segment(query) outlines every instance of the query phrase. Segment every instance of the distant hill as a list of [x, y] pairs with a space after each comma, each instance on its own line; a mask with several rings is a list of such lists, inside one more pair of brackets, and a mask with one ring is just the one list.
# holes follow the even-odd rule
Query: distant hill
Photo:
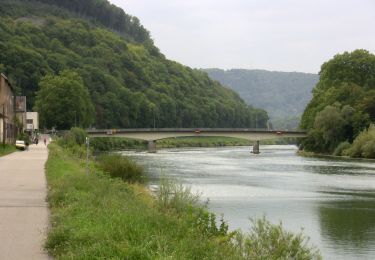
[[261, 70], [256, 70], [234, 69], [230, 70], [212, 69], [205, 69], [211, 78], [218, 81], [222, 84], [236, 91], [247, 103], [266, 110], [268, 113], [274, 126], [280, 128], [294, 128], [298, 126], [301, 114], [303, 113], [304, 109], [312, 97], [312, 90], [319, 80], [319, 75], [306, 73], [292, 72], [280, 72]]

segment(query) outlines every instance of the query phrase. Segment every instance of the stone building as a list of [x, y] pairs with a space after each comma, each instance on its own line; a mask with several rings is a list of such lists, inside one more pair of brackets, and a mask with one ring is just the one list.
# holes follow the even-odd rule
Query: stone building
[[14, 89], [5, 75], [1, 73], [0, 76], [0, 143], [6, 143], [11, 144], [15, 142], [16, 134], [16, 127], [14, 121], [15, 116], [14, 109], [15, 106]]

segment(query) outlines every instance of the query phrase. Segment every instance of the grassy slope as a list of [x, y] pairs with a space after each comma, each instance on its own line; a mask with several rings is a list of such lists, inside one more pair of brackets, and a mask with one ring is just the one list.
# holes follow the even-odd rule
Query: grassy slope
[[2, 145], [0, 145], [0, 157], [3, 156], [7, 155], [16, 151], [16, 147], [15, 149], [14, 145], [5, 145], [5, 147]]
[[46, 166], [49, 189], [48, 199], [52, 212], [51, 227], [46, 245], [51, 255], [58, 259], [72, 258], [87, 259], [109, 258], [114, 259], [237, 259], [235, 251], [225, 240], [217, 236], [211, 236], [198, 228], [189, 214], [178, 214], [171, 211], [164, 211], [157, 208], [154, 201], [143, 187], [135, 185], [129, 185], [119, 180], [110, 178], [96, 171], [88, 176], [85, 174], [84, 165], [78, 160], [71, 157], [57, 145], [53, 144], [50, 147], [50, 154]]

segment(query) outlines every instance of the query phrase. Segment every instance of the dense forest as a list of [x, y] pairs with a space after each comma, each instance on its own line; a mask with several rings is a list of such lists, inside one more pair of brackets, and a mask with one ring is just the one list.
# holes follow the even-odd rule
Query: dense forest
[[[166, 59], [154, 45], [147, 31], [139, 24], [139, 20], [126, 14], [122, 10], [111, 5], [106, 0], [66, 1], [18, 1], [0, 0], [0, 10], [2, 14], [0, 21], [0, 70], [8, 76], [17, 90], [18, 94], [27, 96], [29, 110], [34, 109], [41, 111], [40, 118], [43, 126], [48, 127], [68, 128], [73, 125], [103, 128], [159, 127], [265, 127], [268, 119], [267, 112], [248, 105], [234, 92], [211, 80], [206, 73]], [[82, 87], [88, 90], [88, 98], [74, 99], [75, 92], [70, 88], [72, 84], [83, 93]], [[59, 113], [66, 114], [59, 120], [51, 120]], [[82, 104], [87, 104], [94, 109], [81, 110]], [[46, 114], [51, 109], [56, 112]]]
[[315, 74], [292, 72], [281, 72], [261, 70], [231, 69], [233, 70], [210, 69], [206, 69], [206, 71], [212, 79], [219, 81], [222, 84], [229, 87], [237, 92], [247, 103], [266, 110], [269, 114], [274, 128], [287, 129], [297, 128], [304, 109], [312, 97], [311, 91], [318, 81], [319, 77]]
[[326, 153], [338, 155], [348, 155], [354, 157], [362, 157], [375, 158], [375, 127], [370, 125], [375, 123], [375, 55], [372, 54], [365, 50], [357, 50], [336, 55], [335, 57], [322, 65], [320, 73], [320, 79], [316, 87], [313, 91], [313, 98], [304, 112], [301, 123], [301, 127], [308, 130], [308, 137], [303, 141], [302, 146], [305, 150], [320, 153]]

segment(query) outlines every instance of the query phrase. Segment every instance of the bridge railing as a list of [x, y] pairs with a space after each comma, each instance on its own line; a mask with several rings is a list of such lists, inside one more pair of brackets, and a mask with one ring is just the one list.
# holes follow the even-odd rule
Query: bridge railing
[[101, 134], [105, 133], [110, 134], [122, 133], [147, 132], [175, 132], [185, 133], [187, 132], [192, 133], [217, 132], [215, 133], [232, 132], [236, 132], [263, 133], [267, 132], [268, 133], [285, 133], [304, 134], [307, 132], [303, 131], [296, 131], [265, 129], [267, 128], [132, 128], [132, 129], [129, 128], [125, 129], [86, 129], [86, 132], [90, 134]]

